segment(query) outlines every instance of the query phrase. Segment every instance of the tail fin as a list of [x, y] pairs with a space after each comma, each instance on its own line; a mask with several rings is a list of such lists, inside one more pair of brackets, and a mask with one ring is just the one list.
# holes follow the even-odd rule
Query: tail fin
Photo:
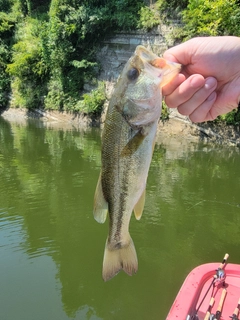
[[121, 248], [117, 249], [109, 249], [108, 242], [108, 240], [106, 243], [104, 255], [103, 264], [102, 276], [104, 281], [108, 281], [122, 270], [126, 272], [127, 274], [131, 276], [132, 274], [137, 272], [138, 268], [138, 263], [137, 256], [133, 241], [129, 234], [129, 240], [128, 244]]

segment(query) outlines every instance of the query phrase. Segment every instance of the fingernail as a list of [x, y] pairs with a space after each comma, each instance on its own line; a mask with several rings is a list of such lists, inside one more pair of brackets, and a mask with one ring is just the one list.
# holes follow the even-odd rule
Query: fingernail
[[216, 79], [211, 77], [212, 78], [207, 78], [205, 84], [205, 89], [210, 90], [208, 89], [212, 89], [215, 85], [216, 87], [217, 82]]

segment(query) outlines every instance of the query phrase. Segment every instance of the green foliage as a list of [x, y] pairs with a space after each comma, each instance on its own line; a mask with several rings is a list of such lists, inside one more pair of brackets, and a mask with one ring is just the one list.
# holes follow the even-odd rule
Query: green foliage
[[13, 29], [15, 25], [15, 22], [13, 18], [9, 15], [3, 12], [0, 12], [0, 31], [1, 37], [8, 38], [6, 37], [11, 35], [11, 29]]
[[10, 78], [6, 73], [5, 71], [7, 62], [9, 61], [9, 52], [8, 48], [6, 44], [5, 45], [1, 39], [0, 42], [0, 107], [2, 107], [7, 106], [10, 92]]
[[166, 23], [174, 19], [180, 19], [182, 10], [186, 8], [188, 3], [188, 0], [181, 0], [183, 1], [175, 0], [168, 0], [170, 1], [162, 0], [158, 0], [153, 4], [149, 6], [142, 6], [139, 11], [139, 16], [138, 25], [137, 23], [138, 28], [143, 29], [148, 31], [152, 29], [153, 27], [157, 26], [163, 21]]
[[[99, 67], [96, 61], [96, 52], [100, 43], [107, 34], [111, 34], [115, 30], [128, 30], [136, 28], [138, 17], [138, 11], [143, 4], [143, 0], [40, 0], [0, 0], [1, 9], [0, 16], [0, 31], [1, 39], [6, 38], [9, 43], [0, 43], [0, 80], [1, 88], [7, 89], [0, 92], [0, 105], [3, 96], [8, 97], [10, 78], [12, 89], [12, 97], [11, 105], [32, 108], [40, 105], [50, 109], [60, 109], [68, 110], [75, 109], [78, 103], [90, 99], [85, 95], [82, 100], [80, 93], [86, 80], [96, 77]], [[91, 94], [91, 106], [87, 109], [84, 105], [84, 110], [95, 110], [95, 105], [99, 104], [97, 97]]]
[[219, 116], [216, 121], [218, 122], [219, 121], [223, 122], [223, 120], [226, 124], [231, 125], [240, 125], [240, 108], [236, 109], [234, 109], [234, 110], [224, 115]]
[[157, 5], [154, 5], [150, 7], [146, 6], [142, 7], [141, 8], [139, 11], [139, 15], [138, 28], [149, 31], [150, 30], [154, 27], [160, 24], [160, 14]]
[[42, 57], [42, 53], [41, 40], [39, 36], [39, 32], [41, 29], [41, 24], [37, 19], [27, 18], [23, 24], [19, 24], [18, 30], [16, 34], [17, 41], [12, 48], [12, 63], [9, 63], [6, 70], [12, 77], [13, 97], [12, 106], [18, 107], [20, 106], [30, 108], [38, 107], [40, 103], [42, 95], [44, 92], [46, 76], [48, 72], [48, 67]]
[[83, 100], [79, 101], [76, 105], [74, 109], [76, 110], [74, 111], [80, 111], [86, 113], [96, 114], [100, 114], [102, 110], [104, 103], [106, 99], [105, 90], [105, 86], [104, 82], [100, 81], [97, 88], [88, 93], [83, 94]]
[[157, 0], [156, 3], [156, 4], [159, 9], [161, 18], [167, 22], [168, 22], [167, 19], [171, 19], [169, 20], [176, 19], [180, 19], [182, 10], [186, 9], [187, 6], [189, 1], [187, 0], [180, 0], [182, 1], [176, 0], [168, 0], [170, 1], [162, 0]]
[[162, 101], [162, 105], [161, 118], [162, 121], [165, 121], [169, 119], [169, 111], [167, 106], [165, 102], [166, 101]]
[[240, 8], [238, 3], [234, 0], [189, 0], [188, 6], [182, 13], [182, 18], [185, 25], [183, 29], [183, 33], [186, 39], [196, 36], [206, 36], [229, 35], [233, 35], [240, 36]]
[[115, 1], [108, 0], [110, 1], [105, 1], [105, 7], [104, 12], [103, 12], [105, 16], [104, 23], [106, 29], [106, 23], [110, 23], [109, 27], [111, 28], [107, 28], [108, 31], [121, 30], [131, 30], [136, 29], [139, 17], [138, 13], [140, 9], [144, 4], [144, 0], [113, 0]]
[[64, 97], [63, 85], [62, 84], [61, 76], [60, 74], [58, 78], [55, 74], [55, 76], [51, 78], [50, 79], [47, 86], [47, 94], [44, 98], [44, 105], [46, 109], [52, 109], [59, 110], [63, 109]]
[[5, 12], [0, 12], [0, 107], [5, 107], [7, 106], [10, 94], [10, 88], [11, 80], [9, 76], [6, 72], [7, 65], [10, 61], [11, 57], [11, 45], [15, 27], [15, 20], [12, 14], [9, 12], [11, 7], [11, 1], [0, 0], [0, 7], [5, 9]]

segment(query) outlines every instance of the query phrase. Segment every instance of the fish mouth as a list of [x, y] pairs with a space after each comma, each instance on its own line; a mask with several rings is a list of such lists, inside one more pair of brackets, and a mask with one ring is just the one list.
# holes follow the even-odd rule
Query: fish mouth
[[159, 79], [161, 82], [161, 86], [163, 86], [167, 83], [171, 81], [180, 71], [181, 70], [181, 66], [180, 64], [168, 61], [162, 58], [157, 57], [153, 60], [147, 61], [144, 62], [144, 71], [156, 79]]
[[161, 77], [161, 86], [163, 86], [167, 83], [169, 82], [181, 71], [182, 65], [178, 63], [169, 61], [158, 57], [148, 63], [156, 69], [157, 69], [159, 73], [159, 77]]
[[136, 49], [135, 53], [140, 57], [144, 65], [144, 70], [150, 75], [156, 78], [161, 79], [161, 86], [162, 86], [173, 79], [180, 71], [182, 66], [178, 63], [169, 61], [163, 58], [159, 57], [153, 53], [148, 51], [145, 47], [139, 45]]

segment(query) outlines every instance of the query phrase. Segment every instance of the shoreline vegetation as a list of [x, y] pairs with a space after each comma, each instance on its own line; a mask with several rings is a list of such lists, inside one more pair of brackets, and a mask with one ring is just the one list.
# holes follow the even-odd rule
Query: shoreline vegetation
[[[184, 0], [180, 2], [176, 0], [159, 0], [153, 1], [131, 0], [0, 0], [0, 113], [7, 115], [14, 112], [19, 115], [24, 108], [25, 116], [29, 117], [34, 114], [44, 118], [44, 114], [58, 113], [58, 121], [64, 114], [79, 120], [82, 124], [99, 125], [103, 117], [107, 99], [105, 81], [99, 81], [98, 76], [101, 70], [101, 61], [97, 61], [97, 53], [103, 44], [104, 39], [114, 36], [118, 32], [125, 33], [141, 30], [148, 32], [164, 24], [171, 25], [171, 21], [176, 20], [180, 21], [179, 27], [173, 28], [171, 35], [171, 43], [178, 43], [195, 36], [240, 35], [240, 3], [236, 0]], [[227, 136], [225, 140], [234, 141], [238, 146], [240, 118], [240, 112], [239, 108], [209, 124], [193, 125], [187, 120], [171, 112], [164, 106], [162, 116], [163, 127], [166, 128], [172, 119], [184, 123], [190, 127], [200, 131], [201, 135], [214, 137], [219, 140], [223, 133]], [[86, 84], [93, 88], [86, 92]], [[210, 127], [214, 129], [214, 133], [208, 133]]]
[[[240, 135], [239, 128], [233, 125], [225, 125], [225, 123], [219, 123], [209, 122], [198, 124], [193, 124], [188, 118], [181, 115], [174, 109], [169, 115], [168, 119], [159, 121], [156, 143], [160, 142], [164, 139], [178, 138], [180, 140], [184, 139], [196, 143], [198, 142], [219, 144], [229, 146], [240, 147]], [[105, 120], [105, 111], [97, 117], [93, 115], [89, 115], [77, 112], [68, 112], [64, 111], [36, 109], [30, 110], [23, 108], [9, 108], [1, 111], [0, 114], [6, 121], [15, 122], [19, 124], [26, 125], [30, 121], [35, 119], [40, 120], [42, 125], [52, 129], [75, 130], [86, 130], [91, 127], [95, 127], [102, 128]]]

